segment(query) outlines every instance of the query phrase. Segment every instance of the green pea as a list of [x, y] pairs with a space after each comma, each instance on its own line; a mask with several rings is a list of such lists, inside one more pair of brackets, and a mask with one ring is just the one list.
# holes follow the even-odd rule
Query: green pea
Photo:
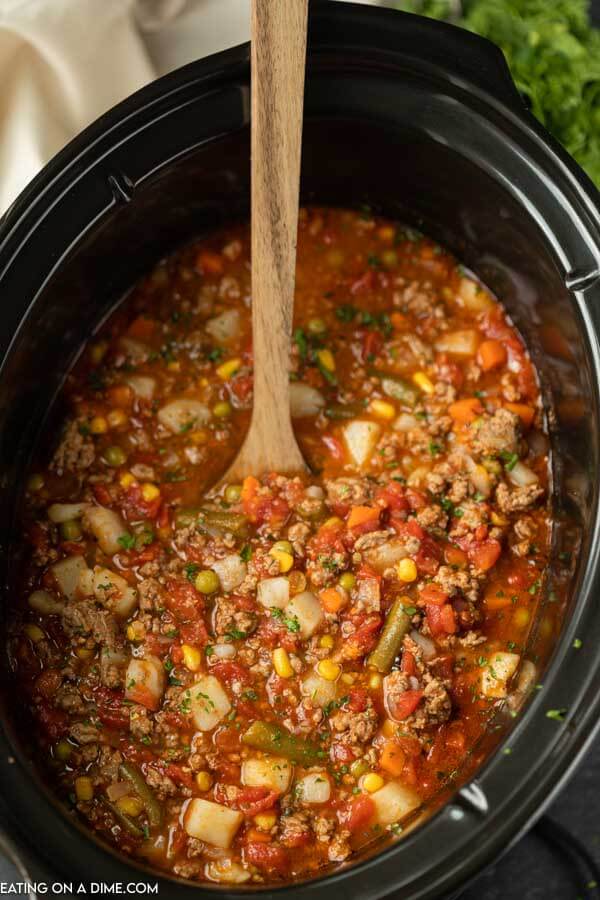
[[195, 587], [200, 593], [207, 594], [211, 594], [218, 590], [219, 586], [219, 581], [218, 577], [214, 571], [207, 569], [199, 572], [195, 580]]
[[213, 413], [216, 417], [221, 418], [226, 418], [231, 414], [232, 410], [231, 404], [227, 401], [220, 401], [214, 405], [213, 409]]
[[70, 520], [61, 524], [60, 531], [62, 538], [67, 541], [76, 541], [80, 539], [82, 535], [82, 531], [78, 522], [74, 520]]
[[54, 752], [56, 758], [62, 761], [68, 760], [71, 755], [73, 748], [66, 739], [62, 739], [56, 744]]
[[309, 332], [315, 335], [321, 335], [325, 333], [327, 329], [327, 326], [324, 320], [320, 318], [311, 318], [307, 324], [307, 328]]
[[123, 449], [117, 445], [107, 447], [104, 453], [104, 459], [109, 466], [114, 467], [118, 467], [124, 465], [127, 459], [127, 457]]
[[241, 497], [242, 490], [242, 486], [237, 484], [231, 484], [226, 487], [224, 494], [224, 498], [227, 503], [232, 504], [238, 503]]
[[354, 587], [356, 583], [356, 579], [354, 575], [349, 572], [344, 572], [340, 577], [339, 581], [339, 585], [347, 591], [351, 591]]

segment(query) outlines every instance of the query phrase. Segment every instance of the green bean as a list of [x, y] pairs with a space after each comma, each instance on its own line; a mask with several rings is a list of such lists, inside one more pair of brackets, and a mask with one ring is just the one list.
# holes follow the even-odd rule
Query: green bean
[[328, 418], [335, 420], [343, 420], [352, 419], [364, 412], [365, 408], [364, 404], [360, 403], [350, 403], [348, 404], [334, 403], [326, 408], [325, 413]]
[[382, 378], [382, 389], [386, 395], [407, 405], [412, 407], [416, 404], [418, 397], [417, 391], [409, 384], [404, 380], [394, 376], [384, 375]]
[[162, 808], [151, 788], [147, 784], [141, 771], [135, 766], [129, 763], [122, 763], [119, 769], [121, 776], [129, 781], [142, 802], [147, 814], [150, 827], [155, 828], [160, 827], [162, 820]]
[[103, 802], [110, 810], [121, 826], [131, 835], [138, 838], [144, 838], [144, 831], [128, 816], [120, 810], [118, 806], [107, 799], [103, 797]]
[[291, 734], [280, 726], [272, 723], [261, 721], [255, 721], [241, 737], [242, 743], [269, 754], [283, 757], [295, 763], [307, 766], [315, 765], [319, 760], [326, 758], [326, 752], [310, 742]]
[[245, 536], [247, 529], [247, 519], [243, 514], [224, 510], [214, 510], [197, 507], [188, 507], [178, 509], [175, 517], [176, 527], [180, 528], [194, 525], [213, 536], [226, 532], [230, 532], [239, 537]]
[[388, 613], [385, 623], [377, 644], [367, 660], [368, 667], [375, 669], [382, 674], [389, 673], [394, 661], [400, 650], [404, 636], [408, 633], [411, 626], [410, 616], [404, 611], [403, 600], [400, 596], [394, 602]]

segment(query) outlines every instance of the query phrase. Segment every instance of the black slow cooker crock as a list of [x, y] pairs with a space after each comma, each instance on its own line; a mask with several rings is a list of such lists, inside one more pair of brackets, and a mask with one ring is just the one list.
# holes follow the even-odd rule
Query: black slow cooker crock
[[[499, 716], [497, 738], [501, 746], [447, 804], [395, 845], [324, 878], [263, 892], [267, 896], [354, 898], [431, 898], [452, 894], [521, 835], [563, 784], [592, 737], [600, 707], [600, 615], [598, 611], [598, 321], [600, 301], [600, 198], [588, 179], [525, 110], [498, 49], [469, 33], [421, 18], [352, 4], [314, 3], [311, 13], [302, 180], [303, 200], [347, 206], [363, 204], [414, 225], [448, 246], [498, 294], [526, 339], [541, 376], [553, 452], [555, 530], [546, 603], [565, 603], [566, 617], [551, 660], [536, 657], [535, 632], [526, 655], [536, 663], [538, 684], [519, 717]], [[42, 427], [56, 411], [55, 396], [78, 351], [110, 309], [157, 257], [224, 222], [249, 215], [249, 50], [243, 46], [189, 65], [145, 88], [102, 117], [52, 160], [15, 203], [0, 228], [0, 505], [2, 621], [6, 630], [20, 548], [16, 513], [29, 458], [39, 451]], [[28, 737], [18, 725], [19, 699], [11, 685], [10, 666], [2, 649], [0, 765], [0, 813], [5, 840], [30, 876], [76, 883], [156, 881], [156, 876], [98, 843], [52, 799], [33, 768]], [[208, 896], [218, 889], [158, 878], [160, 897]], [[249, 893], [240, 889], [226, 891], [233, 898]]]

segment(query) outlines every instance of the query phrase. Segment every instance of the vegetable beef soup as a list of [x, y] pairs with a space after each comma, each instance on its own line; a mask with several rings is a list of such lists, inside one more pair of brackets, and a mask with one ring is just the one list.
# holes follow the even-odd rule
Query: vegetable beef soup
[[314, 473], [305, 479], [275, 472], [213, 489], [242, 442], [252, 403], [249, 228], [237, 225], [187, 247], [154, 268], [94, 337], [67, 380], [63, 398], [70, 411], [50, 462], [32, 472], [27, 485], [24, 526], [30, 546], [10, 639], [11, 657], [45, 775], [70, 811], [117, 849], [183, 878], [235, 884], [275, 883], [324, 872], [374, 841], [391, 840], [458, 779], [502, 704], [514, 704], [533, 668], [521, 658], [541, 595], [548, 552], [548, 447], [536, 374], [525, 347], [499, 303], [444, 250], [420, 234], [365, 212], [313, 208], [300, 216], [294, 334], [291, 355], [291, 405], [296, 434]]

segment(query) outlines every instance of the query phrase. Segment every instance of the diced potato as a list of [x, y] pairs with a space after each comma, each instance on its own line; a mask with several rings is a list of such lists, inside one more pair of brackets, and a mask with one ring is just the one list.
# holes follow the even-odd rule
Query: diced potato
[[298, 798], [302, 804], [315, 805], [326, 803], [330, 799], [331, 791], [331, 783], [328, 775], [324, 772], [308, 773], [296, 782], [295, 788]]
[[316, 389], [311, 386], [301, 382], [292, 382], [290, 385], [290, 408], [292, 418], [299, 418], [317, 415], [324, 406], [325, 402], [323, 395]]
[[473, 356], [476, 354], [478, 345], [478, 337], [477, 332], [473, 329], [466, 329], [443, 333], [435, 342], [435, 347], [438, 352], [448, 353], [459, 356]]
[[125, 698], [140, 704], [153, 711], [159, 708], [165, 687], [165, 677], [163, 664], [158, 657], [150, 655], [142, 659], [132, 658], [128, 665], [125, 677]]
[[240, 315], [238, 310], [233, 309], [229, 309], [206, 322], [205, 329], [217, 342], [222, 342], [226, 343], [232, 340], [238, 336], [240, 332]]
[[219, 680], [211, 674], [202, 677], [193, 684], [189, 690], [190, 694], [190, 706], [193, 721], [197, 729], [204, 732], [211, 731], [231, 711], [231, 705], [229, 699]]
[[252, 758], [244, 760], [241, 772], [242, 782], [245, 786], [256, 787], [264, 787], [282, 794], [286, 792], [291, 781], [292, 773], [292, 767], [288, 760], [278, 757], [266, 756], [262, 758]]
[[158, 419], [163, 426], [169, 429], [172, 433], [177, 434], [204, 424], [210, 419], [210, 411], [204, 404], [191, 398], [179, 398], [167, 404], [160, 409], [157, 415]]
[[78, 519], [83, 515], [89, 504], [85, 503], [73, 503], [69, 504], [61, 503], [54, 503], [47, 509], [48, 517], [53, 523], [58, 524]]
[[50, 569], [61, 593], [70, 600], [74, 599], [78, 593], [80, 579], [84, 572], [88, 571], [88, 567], [83, 556], [79, 555], [73, 555], [54, 564]]
[[418, 795], [410, 788], [397, 782], [390, 782], [370, 795], [375, 804], [376, 809], [375, 816], [377, 822], [382, 826], [391, 825], [401, 820], [422, 804]]
[[282, 576], [275, 577], [264, 579], [258, 584], [257, 595], [258, 602], [266, 608], [270, 608], [275, 607], [283, 610], [288, 604], [290, 591], [288, 579]]
[[345, 444], [352, 461], [358, 467], [363, 467], [369, 460], [374, 450], [381, 433], [381, 427], [376, 423], [364, 420], [353, 420], [344, 427], [343, 434]]
[[487, 664], [482, 668], [481, 677], [481, 692], [485, 697], [499, 699], [507, 696], [507, 683], [517, 670], [520, 660], [520, 655], [512, 653], [499, 651], [490, 655]]
[[475, 313], [484, 311], [491, 308], [494, 302], [487, 292], [481, 288], [479, 284], [471, 278], [463, 277], [459, 285], [458, 300], [459, 304], [470, 311]]
[[320, 676], [315, 672], [311, 672], [304, 680], [301, 685], [301, 691], [303, 695], [309, 698], [314, 706], [325, 707], [336, 698], [337, 689], [336, 682], [325, 679]]
[[89, 506], [84, 515], [84, 524], [92, 531], [104, 553], [111, 556], [121, 550], [119, 539], [127, 530], [123, 521], [117, 512], [101, 506]]
[[229, 848], [244, 818], [243, 814], [217, 803], [199, 798], [191, 799], [184, 811], [183, 820], [183, 827], [188, 835], [206, 843], [225, 849]]
[[137, 396], [142, 399], [148, 401], [152, 401], [156, 387], [156, 381], [153, 377], [138, 375], [132, 375], [127, 378], [126, 382], [132, 389]]
[[401, 413], [395, 420], [392, 426], [394, 430], [401, 432], [406, 432], [418, 428], [420, 423], [414, 415], [410, 413]]
[[537, 484], [539, 480], [535, 472], [518, 460], [508, 473], [508, 477], [513, 484], [522, 487]]
[[394, 538], [378, 546], [371, 548], [363, 553], [365, 559], [377, 572], [381, 572], [393, 566], [401, 560], [409, 556], [406, 542], [399, 538]]
[[321, 604], [314, 594], [308, 591], [305, 591], [292, 598], [285, 608], [286, 615], [291, 619], [297, 619], [300, 626], [300, 633], [302, 638], [306, 639], [312, 636], [324, 619], [324, 613]]
[[149, 347], [142, 342], [127, 336], [120, 337], [119, 344], [121, 349], [130, 359], [133, 363], [141, 363], [150, 356], [151, 351]]
[[215, 562], [212, 566], [213, 571], [217, 574], [223, 591], [228, 592], [233, 590], [240, 585], [245, 578], [247, 573], [247, 565], [236, 552], [227, 556], [222, 559]]
[[64, 608], [64, 603], [58, 600], [45, 590], [36, 590], [28, 597], [28, 605], [35, 611], [42, 615], [53, 615], [60, 614]]
[[241, 864], [229, 858], [222, 858], [217, 860], [213, 860], [207, 863], [205, 870], [206, 878], [219, 883], [240, 884], [247, 882], [251, 877], [250, 872], [244, 868]]
[[128, 618], [138, 605], [138, 598], [137, 591], [120, 575], [106, 568], [96, 566], [93, 572], [93, 592], [97, 600], [117, 616], [121, 618]]

